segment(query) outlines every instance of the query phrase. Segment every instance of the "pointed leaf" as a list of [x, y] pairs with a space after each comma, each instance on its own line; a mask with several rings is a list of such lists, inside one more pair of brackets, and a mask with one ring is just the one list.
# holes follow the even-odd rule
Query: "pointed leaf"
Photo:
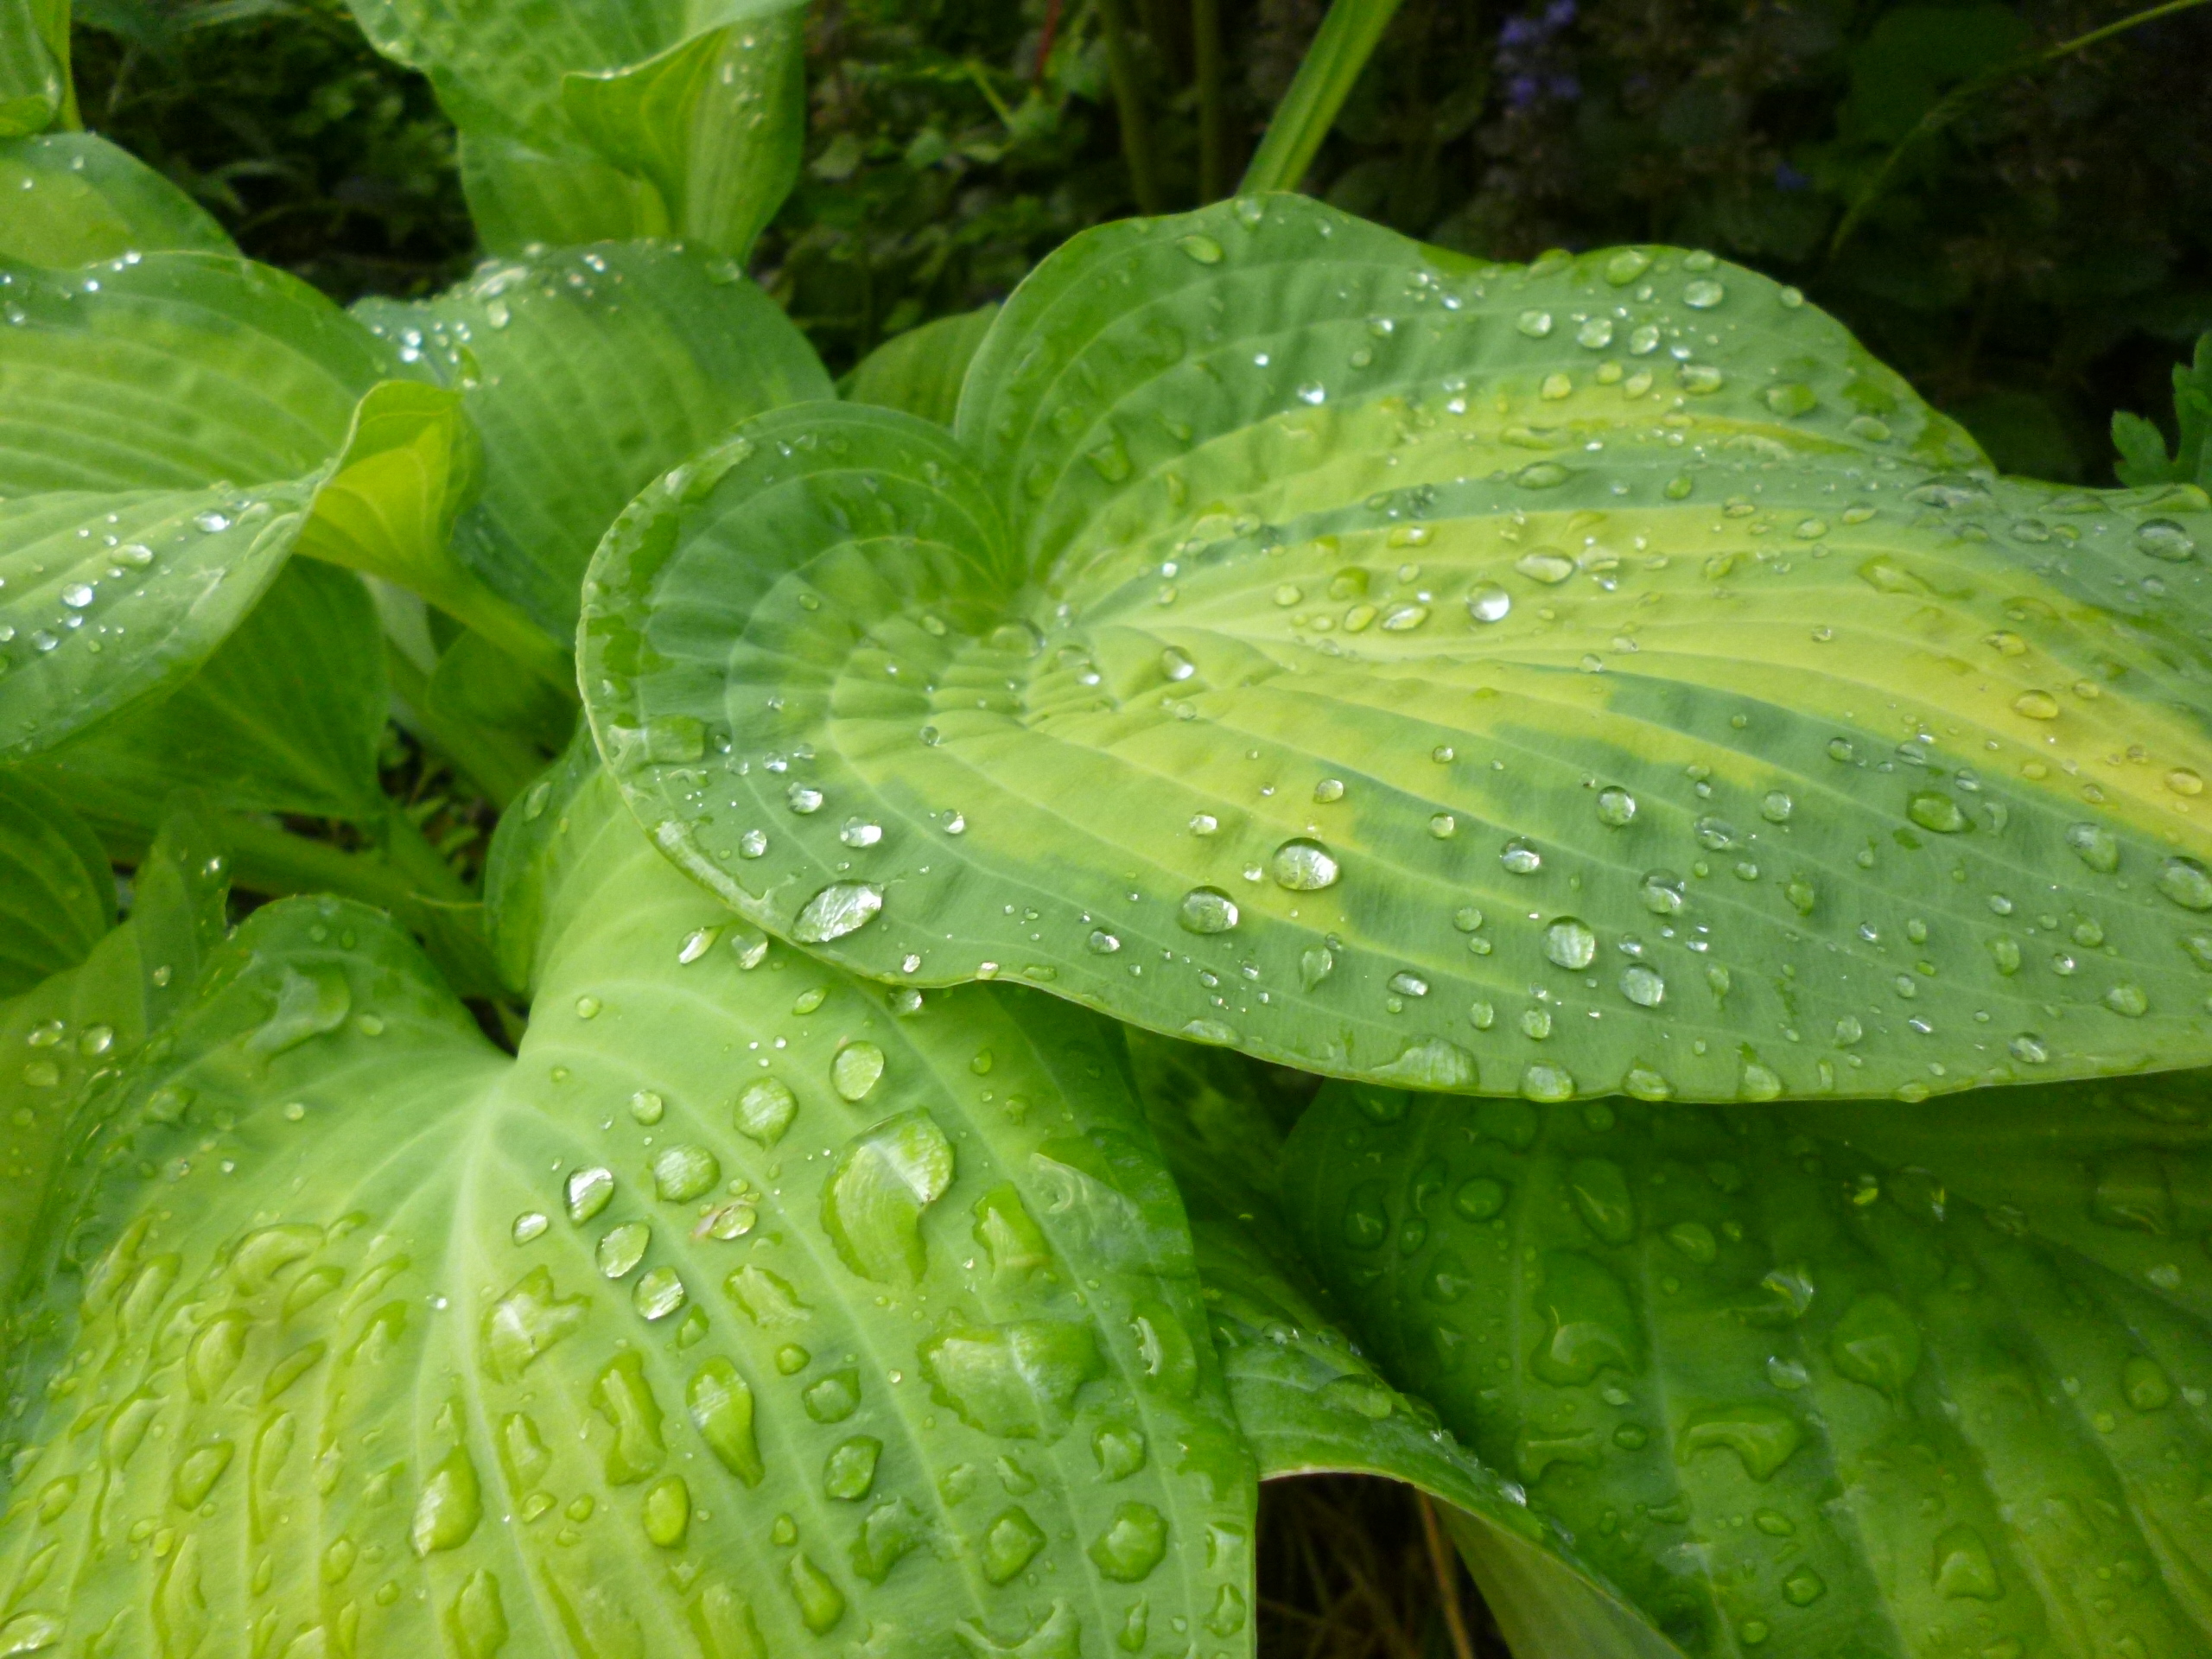
[[850, 402], [900, 410], [948, 427], [953, 423], [966, 371], [1000, 308], [993, 305], [954, 316], [938, 319], [898, 335], [877, 347], [855, 367], [842, 391]]
[[123, 149], [92, 133], [64, 132], [0, 141], [0, 191], [10, 206], [0, 229], [0, 260], [54, 267], [77, 266], [139, 252], [173, 250], [235, 254], [235, 249], [219, 225], [175, 185]]
[[489, 247], [518, 253], [530, 245], [673, 235], [741, 257], [794, 182], [803, 130], [804, 10], [792, 0], [721, 0], [702, 8], [583, 0], [526, 4], [512, 0], [353, 0], [353, 10], [378, 50], [426, 72], [461, 131], [464, 186]]
[[200, 670], [171, 694], [133, 707], [27, 768], [116, 840], [141, 844], [153, 834], [171, 791], [191, 787], [222, 810], [375, 822], [387, 808], [378, 775], [378, 745], [389, 710], [381, 631], [372, 602], [357, 577], [328, 566], [296, 563], [283, 568], [259, 603]]
[[2199, 336], [2191, 363], [2177, 365], [2172, 371], [2177, 440], [2173, 455], [2168, 455], [2164, 435], [2153, 423], [2129, 413], [2114, 413], [2112, 423], [2113, 438], [2121, 457], [2114, 470], [2124, 483], [2139, 487], [2177, 482], [2212, 489], [2212, 450], [2207, 450], [2208, 438], [2212, 438], [2212, 333]]
[[652, 244], [563, 251], [484, 265], [467, 283], [420, 305], [374, 302], [360, 308], [365, 322], [457, 386], [483, 445], [482, 497], [456, 524], [455, 552], [485, 582], [564, 645], [573, 637], [582, 570], [599, 537], [637, 489], [752, 414], [788, 401], [829, 395], [828, 381], [808, 346], [779, 310], [729, 262]]
[[1551, 1109], [1332, 1086], [1292, 1135], [1284, 1187], [1294, 1224], [1393, 1378], [1422, 1389], [1478, 1452], [1527, 1482], [1532, 1508], [1558, 1521], [1684, 1653], [1732, 1653], [1769, 1641], [1775, 1651], [1891, 1655], [2000, 1651], [2054, 1656], [2197, 1650], [2212, 1630], [2212, 1516], [2201, 1500], [2212, 1443], [2200, 1406], [2212, 1369], [2212, 1267], [2193, 1236], [2212, 1224], [2212, 1122], [2201, 1073], [2138, 1081], [1982, 1092], [1914, 1121], [1888, 1105], [1818, 1105], [1748, 1115], [1624, 1102]]
[[17, 995], [40, 981], [79, 963], [115, 921], [116, 894], [108, 861], [95, 836], [58, 799], [28, 779], [0, 772], [0, 999]]
[[[160, 1056], [147, 1058], [83, 1122], [61, 1207], [40, 1236], [45, 1286], [18, 1314], [38, 1334], [15, 1387], [17, 1507], [0, 1528], [16, 1610], [152, 1649], [255, 1624], [359, 1651], [844, 1656], [855, 1643], [891, 1653], [1075, 1655], [1205, 1629], [1211, 1649], [1249, 1652], [1253, 1484], [1212, 1363], [1180, 1208], [1123, 1084], [1110, 1027], [1017, 991], [963, 990], [896, 1015], [879, 992], [785, 950], [686, 949], [734, 919], [658, 859], [603, 785], [572, 800], [544, 840], [557, 915], [534, 1020], [514, 1058], [488, 1046], [404, 938], [373, 913], [334, 901], [289, 900], [248, 919]], [[174, 1516], [171, 1550], [130, 1547], [117, 1507]], [[872, 1272], [882, 1245], [917, 1264], [918, 1282], [864, 1277], [840, 1259], [839, 1232]], [[70, 1564], [66, 1586], [25, 1567], [59, 1538]]]
[[0, 0], [0, 139], [38, 133], [56, 124], [75, 125], [75, 102], [69, 67], [69, 18], [67, 0]]
[[849, 405], [776, 412], [628, 511], [593, 569], [582, 675], [595, 729], [639, 816], [694, 874], [761, 923], [871, 974], [926, 983], [1017, 975], [1130, 1020], [1313, 1070], [1550, 1099], [1612, 1090], [1704, 1098], [1927, 1093], [1991, 1081], [2203, 1061], [2212, 836], [2206, 830], [2212, 515], [2194, 487], [2096, 495], [1996, 479], [1961, 435], [1793, 293], [1699, 255], [1637, 248], [1496, 268], [1431, 251], [1300, 198], [1277, 197], [1090, 232], [1046, 262], [1007, 304], [967, 373], [956, 442], [921, 422]]
[[[81, 960], [16, 995], [0, 999], [0, 1167], [10, 1199], [0, 1207], [0, 1294], [11, 1294], [70, 1113], [92, 1087], [124, 1065], [182, 1001], [196, 983], [203, 957], [220, 940], [226, 925], [223, 865], [202, 817], [190, 804], [181, 804], [134, 872], [130, 919], [99, 938]], [[18, 805], [26, 797], [22, 783], [0, 781], [0, 796]], [[67, 822], [58, 809], [44, 817], [50, 827]], [[0, 1331], [0, 1363], [9, 1356], [9, 1340]], [[95, 879], [108, 879], [104, 861]]]

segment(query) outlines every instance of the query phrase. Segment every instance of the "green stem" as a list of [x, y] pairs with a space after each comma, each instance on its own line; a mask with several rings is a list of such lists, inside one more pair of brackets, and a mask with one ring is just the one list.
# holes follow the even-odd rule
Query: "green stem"
[[2038, 72], [2103, 41], [2159, 19], [2208, 3], [2208, 0], [2165, 0], [2164, 3], [2132, 15], [2045, 49], [2026, 54], [1965, 81], [1939, 99], [1885, 156], [1870, 180], [1852, 201], [1831, 239], [1827, 256], [1833, 261], [1885, 192], [1904, 156], [1929, 137], [1948, 127], [1982, 94], [2019, 75]]
[[403, 707], [403, 724], [416, 737], [449, 760], [501, 811], [543, 768], [543, 762], [534, 747], [506, 733], [470, 722], [452, 721], [439, 710], [429, 693], [430, 679], [404, 652], [387, 644], [387, 671], [391, 690]]
[[1199, 120], [1200, 167], [1200, 194], [1203, 202], [1218, 200], [1229, 188], [1228, 135], [1224, 93], [1224, 67], [1219, 0], [1192, 0], [1192, 27]]
[[1150, 130], [1147, 121], [1133, 45], [1126, 0], [1096, 0], [1107, 48], [1109, 78], [1115, 95], [1122, 148], [1129, 175], [1132, 193], [1141, 213], [1159, 214], [1163, 207], [1154, 170]]
[[1399, 4], [1401, 0], [1334, 0], [1239, 186], [1242, 193], [1294, 189], [1300, 184]]

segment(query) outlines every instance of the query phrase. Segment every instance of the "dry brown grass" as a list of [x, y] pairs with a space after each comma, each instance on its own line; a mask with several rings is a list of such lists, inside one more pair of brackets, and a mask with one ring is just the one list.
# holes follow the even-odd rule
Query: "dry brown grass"
[[1261, 1489], [1259, 1555], [1260, 1652], [1262, 1659], [1510, 1659], [1488, 1611], [1441, 1535], [1425, 1526], [1421, 1502], [1409, 1487], [1349, 1476], [1270, 1482]]

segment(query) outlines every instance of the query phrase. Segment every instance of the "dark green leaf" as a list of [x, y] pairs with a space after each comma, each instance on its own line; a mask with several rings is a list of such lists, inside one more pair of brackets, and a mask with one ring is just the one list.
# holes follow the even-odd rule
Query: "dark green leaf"
[[1478, 1453], [1526, 1482], [1532, 1508], [1567, 1527], [1599, 1566], [1682, 1651], [1868, 1655], [2191, 1653], [2209, 1640], [2212, 1513], [2202, 1502], [2212, 1446], [2202, 1405], [2212, 1382], [2212, 1119], [2201, 1073], [2139, 1081], [1986, 1091], [1916, 1116], [1889, 1105], [1812, 1105], [1752, 1115], [1624, 1102], [1548, 1109], [1331, 1087], [1292, 1136], [1284, 1187], [1299, 1234], [1393, 1379], [1421, 1389]]
[[2191, 363], [2176, 366], [2172, 372], [2177, 440], [2173, 454], [2169, 455], [2163, 433], [2150, 421], [2126, 412], [2113, 415], [2112, 435], [2121, 457], [2114, 470], [2124, 483], [2140, 487], [2165, 483], [2186, 483], [2212, 488], [2212, 452], [2208, 452], [2207, 441], [2212, 435], [2212, 333], [2199, 337]]
[[0, 0], [0, 140], [39, 133], [55, 124], [75, 125], [75, 102], [69, 75], [68, 0]]
[[2184, 1064], [2212, 1057], [2204, 686], [2212, 681], [2212, 515], [2194, 487], [2098, 495], [1997, 479], [1963, 436], [1793, 293], [1700, 256], [1635, 248], [1498, 268], [1449, 258], [1294, 196], [1093, 231], [1049, 259], [1007, 303], [967, 373], [957, 438], [912, 417], [842, 404], [776, 412], [638, 499], [592, 569], [581, 679], [603, 753], [670, 855], [758, 922], [881, 978], [1021, 977], [1138, 1023], [1324, 1071], [1550, 1100], [1608, 1091], [1705, 1098], [1929, 1093], [2013, 1078]]
[[116, 898], [111, 873], [98, 839], [63, 803], [27, 779], [0, 772], [0, 999], [17, 995], [40, 981], [79, 963], [114, 922]]

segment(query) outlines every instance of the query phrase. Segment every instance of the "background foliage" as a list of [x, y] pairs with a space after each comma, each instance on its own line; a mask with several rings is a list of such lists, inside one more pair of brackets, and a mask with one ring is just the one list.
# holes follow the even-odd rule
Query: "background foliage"
[[[1802, 287], [1977, 435], [2008, 470], [2107, 482], [2112, 409], [2164, 410], [2168, 368], [2212, 314], [2212, 15], [2183, 12], [1986, 87], [1949, 127], [1911, 146], [1840, 250], [1836, 229], [1890, 152], [1949, 89], [2126, 15], [2097, 0], [1933, 5], [1923, 0], [1548, 0], [1521, 8], [1408, 0], [1318, 162], [1311, 184], [1335, 204], [1442, 245], [1502, 258], [1643, 238], [1702, 245]], [[839, 372], [886, 337], [1000, 296], [1037, 257], [1083, 226], [1144, 207], [1182, 207], [1201, 199], [1205, 110], [1189, 8], [1164, 0], [836, 0], [815, 9], [809, 73], [815, 98], [806, 172], [758, 256], [761, 276]], [[453, 279], [471, 255], [448, 130], [423, 81], [372, 54], [335, 0], [110, 0], [79, 10], [77, 64], [86, 122], [170, 174], [219, 216], [251, 256], [293, 269], [346, 301], [365, 292], [422, 293]], [[1320, 18], [1320, 0], [1224, 0], [1218, 171], [1232, 181]], [[1122, 14], [1154, 187], [1144, 201], [1131, 184], [1109, 69], [1109, 21]]]

